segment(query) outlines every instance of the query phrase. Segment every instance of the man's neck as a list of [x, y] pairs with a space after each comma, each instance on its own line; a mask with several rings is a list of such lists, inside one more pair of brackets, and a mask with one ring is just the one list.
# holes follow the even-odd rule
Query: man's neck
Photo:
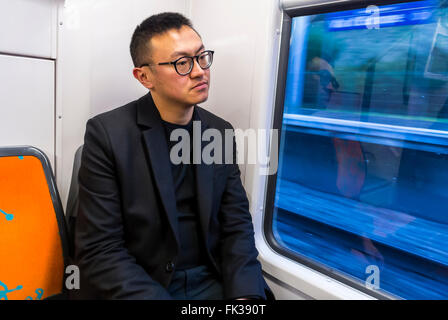
[[187, 106], [169, 102], [164, 101], [155, 95], [153, 95], [153, 100], [159, 112], [162, 119], [167, 122], [177, 124], [184, 125], [189, 123], [192, 118], [193, 113], [194, 109], [194, 105]]

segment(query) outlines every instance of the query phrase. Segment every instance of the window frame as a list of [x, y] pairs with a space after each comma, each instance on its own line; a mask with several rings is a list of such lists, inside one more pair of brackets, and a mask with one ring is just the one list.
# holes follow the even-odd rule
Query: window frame
[[[292, 18], [303, 16], [358, 9], [372, 5], [385, 5], [414, 2], [420, 0], [363, 0], [340, 0], [336, 1], [318, 1], [289, 8], [283, 8], [282, 13], [281, 29], [278, 66], [275, 86], [272, 128], [279, 131], [276, 145], [280, 148], [282, 141], [282, 135], [284, 112], [285, 93], [289, 56], [289, 51], [292, 22]], [[352, 278], [326, 265], [319, 263], [281, 245], [276, 239], [273, 232], [273, 225], [275, 197], [277, 178], [277, 172], [267, 177], [264, 201], [264, 217], [262, 226], [265, 239], [270, 247], [277, 253], [325, 275], [363, 293], [380, 300], [402, 299], [390, 293], [382, 292], [368, 288]], [[448, 133], [434, 132], [430, 130], [406, 127], [411, 138], [406, 140], [398, 135], [394, 140], [399, 144], [405, 142], [409, 144], [423, 144], [428, 145], [432, 148], [440, 148], [439, 135], [447, 137]], [[351, 127], [360, 131], [356, 121], [335, 120], [328, 118], [320, 118], [311, 116], [299, 115], [298, 120], [304, 122], [312, 122], [329, 125], [341, 132], [350, 132]], [[383, 132], [396, 126], [362, 123], [370, 130], [374, 129], [370, 135], [377, 137], [374, 133]], [[428, 141], [423, 143], [413, 137], [429, 135]], [[320, 130], [319, 127], [309, 126], [313, 129]], [[271, 141], [271, 150], [275, 144]], [[280, 149], [278, 154], [280, 162]], [[351, 133], [357, 135], [359, 133]]]

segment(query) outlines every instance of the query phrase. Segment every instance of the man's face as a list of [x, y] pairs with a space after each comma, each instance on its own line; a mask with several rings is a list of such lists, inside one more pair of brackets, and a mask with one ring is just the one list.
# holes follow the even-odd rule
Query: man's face
[[337, 90], [339, 86], [334, 76], [334, 71], [331, 65], [325, 60], [319, 57], [316, 57], [311, 60], [309, 67], [310, 71], [307, 75], [306, 82], [306, 90], [305, 95], [308, 95], [308, 100], [313, 101], [318, 108], [326, 108], [331, 98], [333, 92]]
[[160, 35], [154, 36], [151, 40], [151, 60], [156, 65], [149, 67], [150, 76], [152, 85], [151, 90], [152, 96], [156, 95], [158, 99], [162, 99], [167, 103], [174, 103], [180, 105], [191, 106], [206, 101], [208, 97], [209, 84], [210, 78], [210, 69], [203, 70], [194, 58], [194, 65], [190, 74], [182, 76], [177, 73], [173, 65], [157, 65], [158, 63], [169, 62], [173, 61], [183, 56], [195, 56], [205, 50], [201, 38], [194, 30], [187, 26], [184, 26], [179, 29], [172, 29]]

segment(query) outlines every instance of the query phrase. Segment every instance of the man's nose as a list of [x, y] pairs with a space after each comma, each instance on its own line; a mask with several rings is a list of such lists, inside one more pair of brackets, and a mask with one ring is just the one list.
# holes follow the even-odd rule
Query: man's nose
[[205, 71], [205, 70], [200, 67], [199, 64], [196, 59], [193, 59], [193, 67], [191, 71], [190, 75], [192, 78], [201, 77], [204, 75]]

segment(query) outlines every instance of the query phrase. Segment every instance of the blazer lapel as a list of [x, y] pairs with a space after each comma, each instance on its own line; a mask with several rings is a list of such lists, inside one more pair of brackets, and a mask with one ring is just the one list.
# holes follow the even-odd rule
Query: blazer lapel
[[150, 94], [142, 98], [137, 108], [137, 120], [138, 124], [148, 127], [142, 134], [150, 164], [161, 199], [178, 246], [179, 248], [178, 224], [177, 209], [170, 163], [169, 153], [165, 134], [160, 115], [154, 103]]

